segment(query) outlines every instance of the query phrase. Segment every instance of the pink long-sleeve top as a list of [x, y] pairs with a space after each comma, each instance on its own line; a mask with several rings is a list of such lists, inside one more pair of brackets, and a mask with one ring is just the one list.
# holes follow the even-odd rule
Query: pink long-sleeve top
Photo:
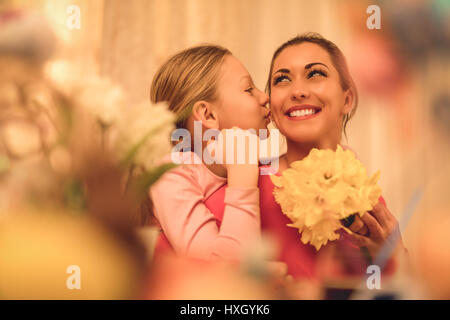
[[[218, 190], [226, 185], [227, 180], [214, 174], [203, 164], [186, 164], [175, 168], [164, 174], [150, 189], [150, 196], [153, 202], [153, 211], [162, 231], [156, 249], [170, 245], [175, 252], [188, 257], [205, 260], [220, 259], [239, 260], [245, 252], [246, 248], [259, 239], [261, 230], [260, 223], [259, 191], [258, 187], [248, 188], [226, 187], [223, 205], [223, 215], [218, 219], [207, 206], [208, 198]], [[182, 157], [193, 159], [197, 156], [193, 153], [188, 153]]]

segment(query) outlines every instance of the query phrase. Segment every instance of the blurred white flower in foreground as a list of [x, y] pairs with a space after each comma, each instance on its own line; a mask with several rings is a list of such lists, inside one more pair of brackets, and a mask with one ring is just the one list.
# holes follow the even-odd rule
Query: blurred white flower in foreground
[[47, 76], [52, 83], [67, 96], [73, 98], [74, 102], [92, 115], [100, 122], [102, 126], [111, 126], [125, 111], [125, 97], [121, 87], [112, 83], [110, 79], [98, 76], [95, 72], [88, 74], [82, 74], [75, 64], [62, 60], [57, 60], [47, 64], [45, 71]]
[[165, 103], [160, 103], [152, 105], [148, 102], [144, 102], [134, 106], [130, 106], [117, 121], [117, 126], [112, 130], [116, 130], [113, 145], [120, 158], [135, 165], [140, 166], [147, 170], [153, 168], [162, 157], [170, 152], [171, 148], [170, 140], [170, 136], [175, 127], [175, 114], [169, 111]]

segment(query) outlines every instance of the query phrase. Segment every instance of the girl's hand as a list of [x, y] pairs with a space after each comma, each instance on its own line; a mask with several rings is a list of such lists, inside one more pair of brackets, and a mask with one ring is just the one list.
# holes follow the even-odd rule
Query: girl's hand
[[[392, 214], [383, 203], [380, 202], [374, 206], [373, 210], [366, 213], [361, 217], [361, 220], [368, 229], [360, 228], [349, 237], [360, 247], [366, 247], [370, 254], [373, 260], [379, 253], [382, 247], [386, 245], [389, 240], [389, 246], [396, 248], [404, 248], [401, 236], [398, 222]], [[356, 221], [350, 226], [350, 230], [355, 229], [351, 227], [358, 221]]]
[[231, 129], [225, 129], [221, 130], [221, 136], [218, 142], [214, 142], [212, 147], [209, 147], [210, 153], [217, 163], [222, 163], [227, 172], [228, 185], [231, 187], [256, 187], [258, 182], [259, 172], [259, 137], [248, 130], [245, 130], [235, 127]]

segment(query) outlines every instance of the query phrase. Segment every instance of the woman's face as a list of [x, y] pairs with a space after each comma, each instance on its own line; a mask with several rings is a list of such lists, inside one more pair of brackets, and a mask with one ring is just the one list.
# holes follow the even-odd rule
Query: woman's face
[[353, 96], [349, 90], [344, 91], [341, 86], [338, 72], [335, 68], [327, 51], [318, 45], [313, 43], [305, 42], [298, 45], [290, 46], [283, 50], [275, 60], [272, 71], [270, 104], [273, 117], [278, 128], [286, 137], [288, 141], [313, 143], [319, 145], [329, 142], [340, 142], [343, 115], [351, 111]]
[[219, 117], [219, 129], [227, 129], [235, 126], [244, 129], [266, 129], [269, 122], [269, 115], [270, 111], [266, 106], [269, 97], [263, 92], [256, 88], [251, 77], [245, 67], [236, 58], [231, 55], [227, 55], [222, 65], [221, 75], [218, 84], [218, 98], [216, 104], [217, 106], [216, 111]]

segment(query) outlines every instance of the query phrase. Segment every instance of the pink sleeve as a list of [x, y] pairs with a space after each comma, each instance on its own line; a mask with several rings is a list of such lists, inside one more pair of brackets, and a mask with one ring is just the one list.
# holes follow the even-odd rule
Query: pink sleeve
[[151, 189], [150, 194], [153, 201], [154, 213], [168, 239], [176, 253], [195, 258], [207, 260], [221, 258], [225, 259], [238, 260], [248, 245], [260, 238], [259, 188], [227, 188], [225, 192], [225, 208], [222, 223], [219, 230], [214, 216], [204, 204], [205, 197], [203, 188], [198, 184], [198, 178], [194, 169], [186, 167], [178, 167], [164, 174]]

